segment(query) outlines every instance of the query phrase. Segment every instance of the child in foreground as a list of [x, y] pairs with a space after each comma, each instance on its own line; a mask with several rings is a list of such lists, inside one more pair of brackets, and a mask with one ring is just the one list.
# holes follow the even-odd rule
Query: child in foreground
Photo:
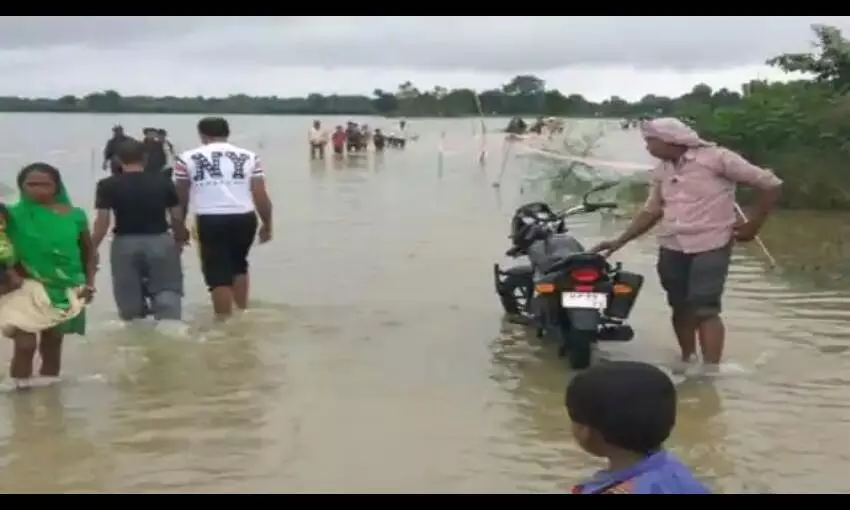
[[572, 494], [709, 494], [710, 490], [693, 476], [688, 467], [662, 447], [675, 425], [677, 398], [675, 386], [665, 373], [653, 365], [630, 361], [618, 361], [595, 366], [575, 376], [567, 388], [566, 407], [572, 423], [572, 433], [579, 446], [588, 453], [608, 460], [608, 468], [597, 473], [590, 479], [573, 487]]

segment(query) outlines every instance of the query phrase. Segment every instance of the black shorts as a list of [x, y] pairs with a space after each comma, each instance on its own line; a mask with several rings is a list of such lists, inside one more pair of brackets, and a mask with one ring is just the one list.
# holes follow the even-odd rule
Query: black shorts
[[252, 212], [239, 214], [201, 215], [196, 216], [196, 225], [200, 252], [202, 271], [206, 284], [210, 289], [221, 286], [231, 286], [236, 276], [247, 274], [248, 270], [248, 255], [255, 238], [258, 226], [256, 214]]

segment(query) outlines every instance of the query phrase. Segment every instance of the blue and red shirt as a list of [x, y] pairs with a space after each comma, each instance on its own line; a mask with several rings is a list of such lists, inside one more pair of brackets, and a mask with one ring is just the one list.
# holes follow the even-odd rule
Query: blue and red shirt
[[662, 450], [625, 469], [615, 471], [605, 470], [598, 472], [590, 479], [573, 487], [572, 494], [711, 494], [709, 488], [694, 477], [689, 468], [680, 461], [676, 456]]

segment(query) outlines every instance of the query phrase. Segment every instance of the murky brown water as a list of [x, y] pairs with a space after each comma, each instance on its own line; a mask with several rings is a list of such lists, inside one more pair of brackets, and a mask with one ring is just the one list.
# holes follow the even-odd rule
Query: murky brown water
[[[557, 492], [599, 465], [572, 445], [561, 400], [569, 371], [553, 353], [515, 327], [503, 325], [492, 288], [490, 265], [505, 248], [506, 218], [518, 200], [520, 163], [508, 167], [498, 198], [490, 183], [499, 172], [500, 143], [492, 143], [488, 178], [477, 166], [471, 121], [412, 121], [422, 139], [403, 153], [388, 152], [381, 162], [335, 167], [309, 166], [301, 143], [309, 118], [231, 118], [245, 145], [262, 147], [276, 206], [276, 240], [256, 250], [252, 260], [256, 308], [237, 322], [213, 328], [194, 253], [184, 255], [193, 335], [185, 339], [162, 338], [145, 331], [115, 329], [107, 271], [103, 271], [89, 337], [68, 340], [66, 383], [21, 394], [0, 393], [0, 492]], [[726, 299], [730, 360], [746, 371], [709, 381], [688, 380], [681, 384], [681, 417], [671, 446], [721, 491], [841, 492], [850, 489], [842, 470], [850, 467], [850, 445], [844, 441], [850, 423], [850, 335], [847, 284], [834, 276], [844, 253], [836, 241], [849, 223], [841, 219], [785, 214], [769, 226], [766, 240], [786, 271], [766, 272], [756, 248], [737, 249]], [[94, 178], [90, 150], [108, 131], [114, 116], [5, 115], [1, 153], [8, 172], [52, 149], [67, 151], [47, 158], [62, 165], [74, 197], [90, 204]], [[623, 250], [620, 259], [649, 278], [634, 317], [638, 337], [631, 344], [603, 346], [601, 356], [666, 362], [676, 355], [654, 269], [652, 238]], [[167, 127], [181, 147], [193, 142], [194, 117], [128, 117], [119, 119], [132, 131], [151, 124]], [[602, 157], [643, 158], [633, 134], [613, 130], [600, 150]], [[623, 227], [592, 215], [573, 224], [577, 235], [591, 243]], [[448, 155], [439, 169], [436, 147], [442, 129], [448, 130]]]

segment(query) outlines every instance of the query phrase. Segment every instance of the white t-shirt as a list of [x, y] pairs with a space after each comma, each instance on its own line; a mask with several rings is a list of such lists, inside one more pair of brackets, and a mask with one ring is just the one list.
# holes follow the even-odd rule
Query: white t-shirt
[[326, 132], [321, 129], [311, 128], [309, 132], [309, 141], [312, 143], [326, 143], [328, 136]]
[[177, 159], [173, 173], [175, 181], [190, 181], [190, 198], [195, 214], [202, 215], [237, 214], [253, 212], [255, 208], [251, 191], [251, 179], [265, 178], [259, 157], [253, 152], [236, 146], [227, 142], [214, 142], [183, 152]]

